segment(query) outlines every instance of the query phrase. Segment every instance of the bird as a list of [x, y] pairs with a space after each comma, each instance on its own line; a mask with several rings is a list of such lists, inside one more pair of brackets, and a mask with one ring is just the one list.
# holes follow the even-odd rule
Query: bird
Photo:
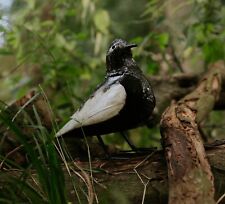
[[[115, 132], [121, 132], [132, 129], [144, 124], [152, 115], [156, 102], [152, 87], [149, 81], [145, 76], [135, 61], [132, 56], [132, 48], [137, 47], [137, 44], [129, 43], [127, 41], [120, 39], [115, 39], [110, 45], [106, 54], [106, 74], [105, 79], [95, 90], [77, 111], [73, 114], [68, 122], [56, 133], [56, 137], [77, 137], [77, 138], [85, 136], [97, 136], [101, 143], [103, 143], [102, 139], [99, 136]], [[130, 146], [134, 148], [134, 146], [125, 135], [123, 135]]]

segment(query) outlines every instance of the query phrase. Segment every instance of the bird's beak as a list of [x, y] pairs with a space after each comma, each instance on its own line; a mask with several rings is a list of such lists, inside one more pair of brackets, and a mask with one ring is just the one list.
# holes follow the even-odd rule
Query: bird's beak
[[129, 44], [125, 47], [128, 48], [138, 47], [137, 46], [137, 44]]

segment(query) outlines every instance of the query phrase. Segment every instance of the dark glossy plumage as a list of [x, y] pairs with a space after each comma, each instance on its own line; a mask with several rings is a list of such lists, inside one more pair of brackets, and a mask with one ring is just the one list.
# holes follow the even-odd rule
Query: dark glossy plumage
[[[155, 98], [150, 84], [132, 57], [131, 48], [137, 46], [134, 44], [128, 44], [126, 41], [119, 39], [113, 41], [107, 53], [106, 60], [106, 65], [107, 71], [105, 80], [77, 112], [73, 115], [71, 120], [57, 133], [57, 136], [70, 136], [79, 137], [83, 135], [89, 136], [100, 135], [109, 133], [122, 131], [136, 127], [147, 121], [151, 115], [155, 106]], [[112, 106], [110, 105], [112, 100]]]

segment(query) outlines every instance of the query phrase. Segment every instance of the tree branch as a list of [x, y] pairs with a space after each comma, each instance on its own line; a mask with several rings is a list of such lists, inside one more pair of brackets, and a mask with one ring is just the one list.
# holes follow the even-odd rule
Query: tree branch
[[199, 131], [199, 125], [205, 118], [213, 108], [220, 95], [222, 84], [222, 80], [225, 75], [225, 68], [223, 62], [218, 62], [210, 66], [208, 73], [204, 76], [195, 90], [177, 102], [178, 103], [173, 102], [164, 113], [161, 120], [161, 133], [163, 140], [168, 169], [169, 187], [169, 203], [173, 204], [180, 203], [214, 203], [214, 191], [213, 178], [210, 167], [206, 158], [204, 147], [201, 139], [201, 135]]
[[[128, 154], [121, 155], [123, 158], [115, 160], [105, 160], [97, 159], [92, 162], [92, 168], [95, 192], [100, 203], [126, 203], [141, 203], [144, 199], [144, 203], [168, 203], [168, 196], [169, 188], [168, 190], [167, 169], [166, 162], [163, 155], [164, 151], [158, 151], [154, 153], [142, 155]], [[64, 168], [64, 172], [67, 189], [67, 193], [70, 201], [79, 202], [73, 191], [74, 187], [72, 181], [74, 181], [79, 188], [77, 188], [77, 192], [82, 203], [86, 203], [87, 199], [83, 191], [87, 192], [91, 190], [94, 191], [91, 186], [87, 184], [86, 180], [91, 179], [91, 175], [89, 169], [90, 165], [88, 161], [75, 161], [69, 164], [68, 165], [72, 173], [72, 178], [68, 173], [66, 168]], [[225, 184], [225, 145], [207, 149], [207, 157], [211, 166], [215, 180], [215, 191], [216, 189], [215, 199], [217, 200], [224, 194]], [[18, 178], [23, 173], [18, 170], [11, 170], [3, 171], [2, 169], [0, 176], [0, 184], [2, 193], [7, 188], [8, 176], [14, 176]], [[34, 188], [39, 184], [32, 179], [28, 180]], [[32, 177], [36, 178], [36, 173], [32, 171]], [[146, 190], [144, 195], [145, 186], [143, 185], [146, 184]], [[129, 159], [124, 159], [126, 157]]]

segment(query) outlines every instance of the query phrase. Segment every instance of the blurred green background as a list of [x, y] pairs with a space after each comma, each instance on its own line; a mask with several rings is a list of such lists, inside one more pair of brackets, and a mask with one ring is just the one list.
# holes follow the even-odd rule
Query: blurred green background
[[[34, 88], [41, 86], [47, 95], [54, 113], [60, 120], [59, 124], [64, 123], [104, 78], [105, 70], [105, 57], [106, 51], [112, 40], [116, 38], [122, 38], [128, 41], [137, 43], [139, 47], [133, 50], [134, 58], [146, 75], [158, 75], [162, 77], [181, 72], [203, 73], [207, 68], [208, 64], [219, 59], [224, 59], [225, 53], [225, 2], [221, 0], [189, 0], [185, 1], [173, 0], [141, 0], [137, 1], [127, 0], [120, 1], [88, 0], [16, 0], [6, 1], [0, 0], [0, 34], [1, 38], [0, 53], [0, 100], [9, 103], [18, 99]], [[157, 127], [150, 130], [146, 128], [140, 128], [131, 132], [131, 136], [140, 146], [159, 145], [160, 134]], [[108, 136], [107, 141], [123, 144], [118, 138]], [[224, 117], [220, 114], [212, 117], [219, 118]]]

